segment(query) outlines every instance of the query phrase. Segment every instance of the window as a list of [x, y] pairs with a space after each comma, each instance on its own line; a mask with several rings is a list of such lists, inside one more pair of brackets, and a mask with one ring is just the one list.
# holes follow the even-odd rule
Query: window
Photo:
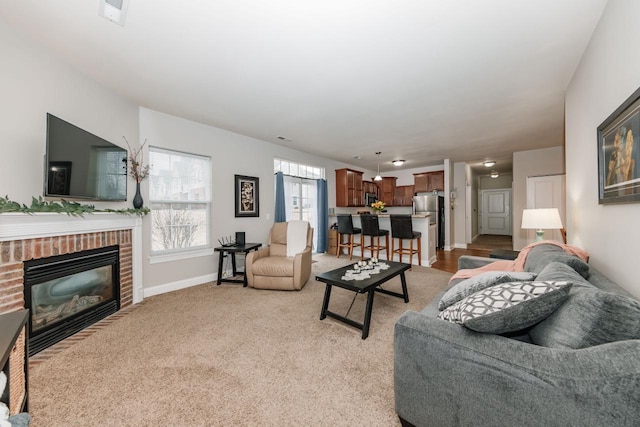
[[287, 176], [285, 179], [285, 200], [290, 201], [287, 205], [286, 214], [288, 219], [309, 221], [314, 226], [317, 222], [317, 184], [315, 180], [297, 178]]
[[[274, 171], [284, 173], [284, 183], [286, 210], [286, 216], [287, 220], [301, 220], [308, 221], [313, 229], [317, 229], [318, 220], [317, 187], [317, 179], [323, 179], [326, 172], [324, 168], [317, 167], [300, 164], [279, 159], [274, 159]], [[313, 237], [314, 241], [314, 247], [317, 247], [317, 241], [318, 233], [316, 232]]]
[[207, 157], [150, 147], [149, 151], [151, 168], [150, 179], [151, 230], [151, 250], [153, 254], [158, 254], [196, 249], [210, 248], [210, 179], [211, 159]]
[[317, 179], [325, 179], [325, 169], [318, 167], [300, 164], [276, 158], [274, 161], [274, 173], [281, 172], [285, 175], [288, 175], [302, 178]]

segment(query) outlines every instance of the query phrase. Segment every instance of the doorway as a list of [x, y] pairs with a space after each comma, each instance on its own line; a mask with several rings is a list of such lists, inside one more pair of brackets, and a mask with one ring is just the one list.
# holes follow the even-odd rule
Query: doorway
[[512, 236], [511, 193], [512, 189], [495, 189], [491, 190], [481, 190], [480, 235], [491, 235]]

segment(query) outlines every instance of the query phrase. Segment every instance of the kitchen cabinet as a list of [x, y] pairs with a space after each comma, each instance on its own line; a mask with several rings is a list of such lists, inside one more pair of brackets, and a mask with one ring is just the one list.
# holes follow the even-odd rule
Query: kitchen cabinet
[[336, 176], [336, 207], [359, 207], [364, 205], [363, 184], [362, 180], [363, 172], [358, 171], [346, 168], [335, 170]]
[[403, 186], [396, 186], [394, 196], [394, 201], [393, 206], [412, 206], [414, 193], [414, 185], [407, 185]]
[[363, 181], [363, 192], [365, 193], [369, 193], [376, 194], [377, 197], [378, 192], [378, 188], [376, 184], [372, 181]]
[[394, 206], [394, 197], [397, 177], [382, 177], [382, 180], [376, 182], [378, 187], [378, 194], [379, 200], [383, 201], [386, 206]]
[[414, 174], [414, 190], [416, 193], [423, 192], [444, 191], [444, 171], [437, 171], [433, 172], [426, 172]]

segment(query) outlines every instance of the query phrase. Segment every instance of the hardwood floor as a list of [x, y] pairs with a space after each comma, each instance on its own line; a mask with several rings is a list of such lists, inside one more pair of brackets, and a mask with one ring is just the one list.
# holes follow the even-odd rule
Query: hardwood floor
[[451, 251], [446, 251], [440, 250], [436, 251], [437, 261], [432, 264], [430, 267], [449, 272], [454, 273], [458, 270], [458, 258], [464, 255], [468, 255], [486, 257], [490, 257], [491, 249], [486, 250], [482, 249], [455, 249]]
[[512, 240], [512, 236], [492, 235], [479, 235], [472, 244], [468, 244], [468, 249], [455, 249], [449, 252], [441, 250], [436, 251], [437, 260], [431, 267], [453, 273], [457, 272], [458, 259], [460, 256], [467, 255], [489, 257], [492, 250], [511, 250], [513, 247]]
[[513, 250], [512, 236], [508, 235], [490, 235], [479, 235], [472, 243], [467, 245], [467, 249], [476, 249], [491, 250], [495, 249], [506, 250]]

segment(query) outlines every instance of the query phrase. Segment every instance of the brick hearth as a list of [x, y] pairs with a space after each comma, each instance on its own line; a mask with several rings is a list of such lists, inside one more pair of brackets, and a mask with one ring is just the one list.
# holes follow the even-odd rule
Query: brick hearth
[[120, 307], [124, 308], [132, 304], [133, 298], [132, 253], [132, 230], [119, 230], [117, 231], [110, 231], [19, 240], [0, 242], [0, 314], [25, 308], [23, 276], [23, 261], [28, 260], [66, 254], [113, 245], [119, 245], [120, 267]]
[[[38, 354], [33, 362], [38, 363], [64, 346], [69, 346], [78, 340], [91, 334], [104, 325], [128, 313], [134, 304], [142, 301], [141, 270], [141, 219], [117, 214], [97, 214], [84, 217], [72, 217], [56, 214], [39, 214], [29, 215], [9, 213], [0, 215], [0, 314], [19, 310], [25, 307], [24, 294], [24, 261], [72, 253], [119, 244], [120, 281], [120, 308], [119, 312], [88, 327], [76, 335], [60, 342]], [[15, 405], [11, 413], [15, 413], [25, 393], [24, 382], [25, 369], [21, 369], [21, 362], [15, 362], [8, 380]], [[26, 331], [24, 327], [19, 339], [25, 340]]]

